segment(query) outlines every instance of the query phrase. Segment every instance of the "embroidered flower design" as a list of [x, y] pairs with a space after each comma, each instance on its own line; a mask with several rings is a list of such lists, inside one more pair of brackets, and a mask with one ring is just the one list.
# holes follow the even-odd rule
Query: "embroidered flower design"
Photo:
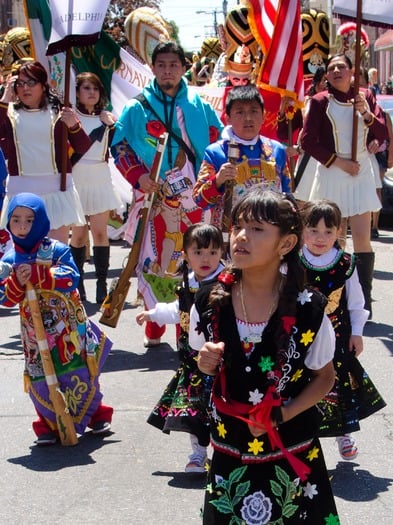
[[303, 373], [303, 369], [299, 369], [297, 370], [296, 370], [291, 379], [291, 382], [295, 382], [299, 380], [301, 377]]
[[209, 139], [210, 143], [213, 143], [217, 141], [219, 137], [219, 130], [214, 126], [210, 126], [209, 129]]
[[264, 495], [262, 491], [258, 491], [246, 497], [243, 501], [243, 505], [241, 509], [241, 515], [246, 524], [247, 525], [264, 525], [270, 522], [272, 506], [271, 500]]
[[307, 484], [305, 488], [304, 487], [304, 492], [305, 496], [309, 498], [309, 499], [313, 499], [314, 496], [318, 494], [318, 490], [316, 488], [316, 484], [310, 484], [308, 481]]
[[235, 275], [232, 273], [227, 272], [223, 272], [219, 274], [217, 280], [226, 286], [232, 286], [234, 283], [236, 279]]
[[254, 405], [256, 405], [261, 402], [262, 398], [263, 398], [263, 394], [259, 392], [259, 391], [257, 388], [253, 391], [249, 391], [249, 402], [253, 404]]
[[305, 289], [301, 292], [299, 292], [297, 299], [297, 301], [301, 303], [301, 305], [303, 305], [308, 302], [312, 302], [311, 301], [312, 292], [310, 292], [306, 289]]
[[271, 356], [266, 356], [268, 357], [261, 357], [261, 358], [258, 364], [262, 371], [263, 372], [271, 371], [274, 365], [274, 363], [270, 357]]
[[225, 438], [227, 431], [223, 423], [218, 423], [217, 428], [218, 433], [220, 437]]
[[282, 322], [284, 331], [288, 334], [290, 333], [293, 326], [295, 322], [295, 317], [291, 316], [283, 316], [282, 318]]
[[157, 120], [152, 120], [147, 122], [146, 126], [146, 130], [148, 134], [156, 138], [159, 138], [166, 130], [165, 126], [159, 121]]
[[263, 441], [259, 441], [256, 437], [252, 442], [248, 442], [249, 447], [247, 451], [252, 452], [255, 456], [259, 454], [257, 453], [263, 452]]
[[318, 447], [314, 447], [308, 452], [307, 457], [307, 458], [310, 462], [313, 460], [318, 458], [319, 452], [320, 449]]
[[310, 344], [313, 340], [315, 335], [316, 334], [309, 329], [307, 332], [303, 333], [300, 342], [302, 343], [306, 346]]

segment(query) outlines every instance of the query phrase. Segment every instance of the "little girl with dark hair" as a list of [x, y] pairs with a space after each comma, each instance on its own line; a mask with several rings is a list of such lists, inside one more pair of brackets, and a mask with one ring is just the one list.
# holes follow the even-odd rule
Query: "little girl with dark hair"
[[183, 235], [183, 258], [182, 269], [183, 279], [176, 289], [177, 300], [172, 303], [157, 303], [154, 309], [137, 313], [136, 320], [140, 325], [150, 320], [160, 325], [179, 324], [178, 345], [179, 356], [181, 364], [148, 418], [148, 423], [167, 433], [171, 431], [181, 431], [190, 433], [192, 452], [184, 471], [190, 473], [204, 473], [207, 459], [207, 448], [210, 437], [209, 417], [207, 411], [212, 380], [198, 370], [196, 359], [197, 351], [191, 349], [188, 342], [189, 322], [189, 313], [193, 303], [195, 294], [200, 287], [213, 282], [224, 267], [221, 261], [224, 251], [222, 232], [213, 225], [198, 223], [189, 227]]
[[218, 284], [204, 287], [198, 293], [190, 318], [190, 347], [199, 349], [198, 368], [209, 376], [215, 376], [212, 392], [211, 444], [214, 450], [210, 469], [203, 513], [203, 524], [243, 523], [247, 525], [262, 523], [310, 524], [339, 522], [320, 443], [317, 436], [320, 419], [316, 405], [333, 385], [334, 332], [324, 312], [324, 299], [322, 295], [304, 286], [302, 270], [297, 255], [301, 243], [302, 224], [297, 208], [288, 196], [254, 186], [233, 209], [230, 248], [233, 268], [218, 275]]
[[302, 210], [304, 225], [304, 244], [300, 253], [300, 260], [307, 273], [307, 282], [326, 296], [328, 300], [325, 311], [332, 323], [336, 336], [334, 362], [336, 373], [334, 387], [320, 404], [324, 412], [319, 437], [336, 437], [341, 457], [345, 460], [356, 459], [358, 452], [357, 445], [351, 433], [360, 429], [359, 420], [368, 417], [386, 405], [357, 358], [363, 350], [363, 329], [368, 317], [368, 312], [364, 307], [364, 298], [355, 263], [356, 257], [343, 251], [338, 244], [341, 224], [341, 211], [335, 203], [327, 200], [321, 200], [306, 203]]

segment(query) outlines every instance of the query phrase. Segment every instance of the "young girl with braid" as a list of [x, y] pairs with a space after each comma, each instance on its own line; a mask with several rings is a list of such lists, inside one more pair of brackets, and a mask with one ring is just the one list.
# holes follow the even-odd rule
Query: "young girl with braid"
[[211, 443], [213, 452], [203, 512], [203, 525], [236, 523], [253, 524], [340, 524], [320, 443], [317, 436], [320, 420], [316, 404], [330, 389], [334, 381], [334, 331], [324, 312], [325, 297], [304, 286], [304, 273], [297, 257], [302, 233], [302, 223], [298, 212], [291, 199], [284, 195], [255, 186], [233, 208], [231, 217], [233, 229], [229, 240], [233, 267], [219, 274], [216, 285], [203, 287], [198, 293], [190, 315], [190, 347], [199, 350], [198, 368], [208, 376], [214, 376], [212, 395]]
[[197, 352], [190, 349], [188, 342], [189, 316], [195, 293], [201, 286], [214, 281], [224, 267], [221, 261], [224, 250], [222, 232], [213, 225], [198, 223], [189, 227], [183, 235], [183, 261], [182, 266], [183, 280], [176, 288], [177, 300], [172, 303], [157, 303], [154, 309], [137, 313], [136, 320], [140, 325], [151, 320], [159, 325], [174, 324], [179, 325], [178, 344], [180, 366], [148, 418], [149, 423], [165, 432], [178, 431], [188, 432], [190, 436], [192, 451], [184, 471], [190, 473], [204, 473], [210, 436], [209, 418], [207, 410], [212, 380], [200, 372], [197, 366]]

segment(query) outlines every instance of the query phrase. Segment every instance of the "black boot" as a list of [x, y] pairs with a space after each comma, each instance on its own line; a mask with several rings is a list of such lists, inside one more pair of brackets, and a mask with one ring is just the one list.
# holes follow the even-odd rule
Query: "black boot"
[[86, 254], [86, 248], [84, 247], [77, 248], [70, 245], [71, 252], [76, 265], [78, 268], [80, 275], [78, 286], [79, 293], [82, 301], [86, 301], [86, 294], [84, 284], [84, 265]]
[[93, 249], [94, 260], [94, 264], [96, 269], [96, 276], [97, 280], [96, 285], [96, 303], [101, 305], [105, 298], [107, 294], [107, 282], [106, 282], [108, 271], [109, 266], [109, 262], [110, 246], [100, 246], [98, 247], [94, 246]]
[[374, 252], [363, 252], [359, 253], [356, 253], [356, 265], [359, 277], [359, 279], [363, 292], [365, 300], [365, 304], [364, 308], [370, 311], [369, 319], [372, 319], [372, 306], [371, 304], [372, 300], [371, 296], [373, 273], [374, 272], [375, 254]]

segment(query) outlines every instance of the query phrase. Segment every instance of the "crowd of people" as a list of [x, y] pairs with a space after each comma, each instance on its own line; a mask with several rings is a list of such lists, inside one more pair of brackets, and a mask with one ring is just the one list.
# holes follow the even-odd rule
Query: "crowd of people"
[[[109, 213], [120, 203], [108, 166], [108, 156], [133, 187], [133, 204], [128, 216], [125, 237], [132, 247], [137, 234], [138, 217], [147, 197], [152, 200], [136, 268], [138, 289], [144, 308], [135, 318], [144, 328], [144, 347], [159, 349], [167, 324], [177, 325], [180, 366], [150, 414], [147, 422], [164, 432], [179, 431], [190, 433], [191, 452], [184, 471], [204, 474], [207, 468], [209, 442], [213, 449], [203, 512], [203, 524], [264, 523], [339, 523], [319, 438], [335, 435], [342, 459], [352, 460], [359, 454], [353, 432], [360, 430], [359, 421], [386, 406], [383, 399], [357, 358], [363, 349], [362, 330], [372, 315], [371, 298], [374, 256], [371, 244], [371, 214], [380, 208], [372, 157], [389, 137], [385, 116], [370, 89], [353, 90], [353, 66], [346, 54], [333, 55], [314, 78], [304, 111], [297, 112], [298, 143], [288, 147], [287, 99], [283, 99], [278, 115], [278, 141], [260, 134], [265, 115], [264, 100], [255, 84], [249, 81], [230, 86], [225, 96], [225, 126], [212, 107], [187, 84], [185, 51], [175, 42], [160, 42], [151, 55], [153, 78], [140, 94], [128, 102], [118, 117], [107, 109], [108, 97], [98, 76], [87, 71], [76, 76], [76, 108], [66, 107], [51, 92], [45, 67], [32, 59], [7, 78], [0, 104], [1, 169], [6, 188], [2, 205], [1, 226], [7, 235], [0, 264], [0, 305], [20, 308], [26, 387], [39, 417], [33, 424], [39, 446], [62, 442], [62, 426], [55, 408], [41, 357], [42, 345], [31, 309], [31, 285], [38, 294], [43, 327], [60, 389], [66, 389], [71, 371], [87, 388], [72, 412], [77, 434], [89, 428], [100, 436], [109, 433], [114, 409], [103, 404], [98, 376], [111, 346], [105, 335], [87, 316], [83, 304], [87, 299], [83, 281], [87, 239], [91, 231], [97, 283], [95, 301], [99, 306], [106, 297], [110, 250], [107, 228]], [[295, 192], [287, 159], [300, 153], [296, 171], [307, 163], [307, 173]], [[158, 174], [152, 178], [158, 143], [164, 132], [168, 135]], [[352, 114], [357, 118], [356, 157], [352, 158]], [[344, 251], [348, 225], [353, 239], [354, 255]], [[278, 490], [286, 491], [287, 498], [278, 498]]]

